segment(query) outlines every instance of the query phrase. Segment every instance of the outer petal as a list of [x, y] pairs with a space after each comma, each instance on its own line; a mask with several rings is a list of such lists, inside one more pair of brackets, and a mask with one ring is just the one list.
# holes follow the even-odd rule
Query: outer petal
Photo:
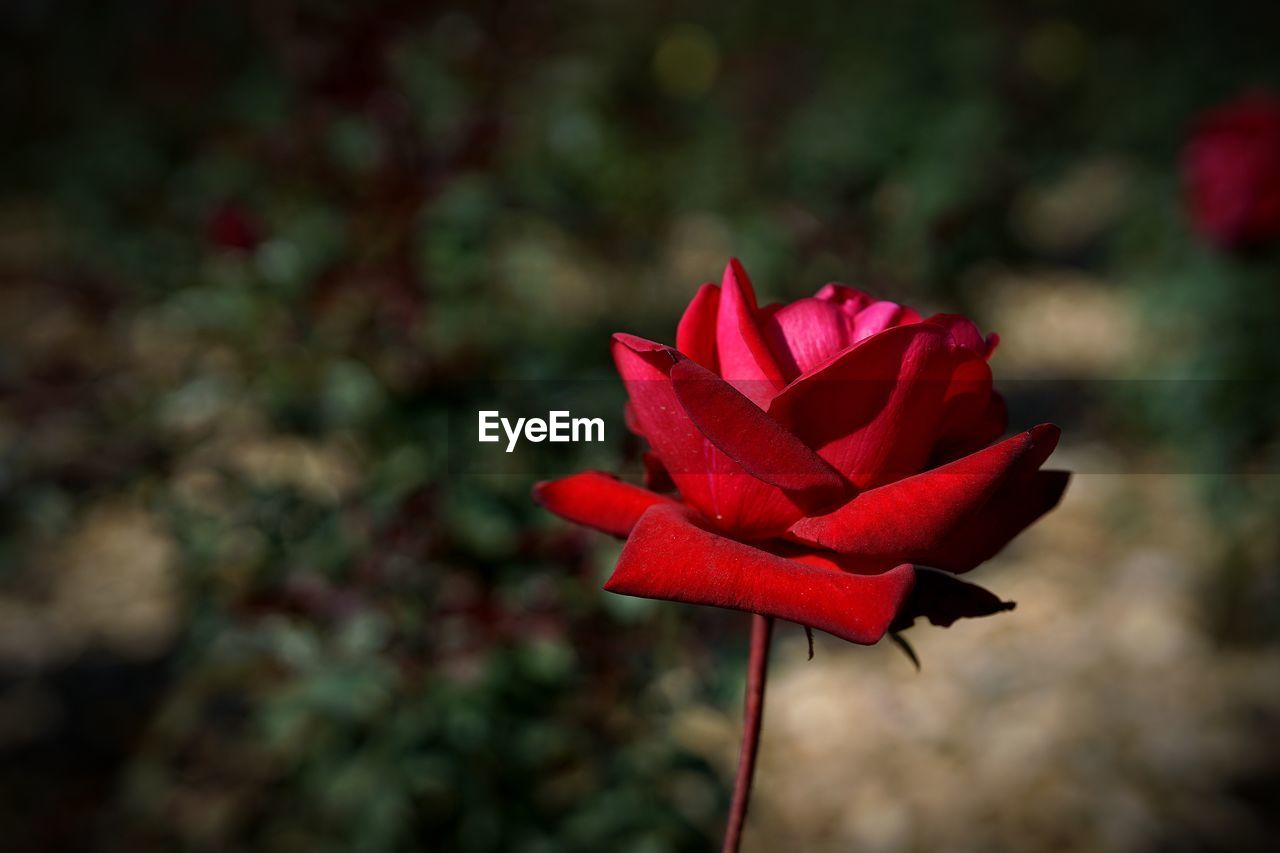
[[675, 393], [689, 416], [708, 440], [752, 475], [789, 493], [805, 507], [829, 507], [845, 494], [847, 485], [841, 475], [812, 450], [724, 380], [690, 360], [680, 360], [669, 371]]
[[729, 608], [773, 616], [818, 628], [855, 643], [870, 644], [881, 639], [913, 584], [914, 569], [905, 564], [879, 574], [867, 575], [847, 573], [782, 557], [721, 536], [699, 527], [684, 510], [660, 505], [646, 512], [633, 531], [605, 588], [617, 593]]
[[[960, 458], [987, 446], [1004, 434], [1008, 425], [1007, 407], [1002, 397], [992, 389], [989, 379], [989, 368], [984, 361], [974, 359], [959, 370], [945, 401], [941, 432], [937, 439], [931, 458], [931, 464], [938, 465]], [[970, 367], [975, 371], [985, 371], [988, 378], [975, 381], [962, 378]]]
[[632, 418], [639, 431], [647, 438], [673, 480], [683, 499], [722, 529], [746, 538], [764, 538], [778, 535], [807, 512], [780, 488], [757, 479], [709, 441], [692, 421], [678, 398], [669, 375], [671, 368], [684, 358], [673, 349], [632, 336], [614, 335], [613, 355], [630, 397]]
[[776, 363], [761, 332], [759, 312], [750, 280], [738, 259], [731, 259], [725, 269], [718, 306], [717, 325], [717, 346], [720, 374], [741, 390], [746, 396], [763, 408], [784, 383], [782, 372]]
[[982, 587], [962, 581], [947, 573], [917, 568], [916, 573], [916, 583], [894, 622], [891, 629], [896, 632], [911, 627], [917, 617], [925, 617], [933, 625], [948, 627], [958, 619], [980, 617], [1013, 609], [1016, 603], [1003, 601], [995, 595]]
[[677, 329], [676, 345], [678, 350], [712, 372], [719, 371], [716, 343], [718, 310], [720, 299], [720, 287], [707, 283], [700, 288], [684, 312]]
[[533, 494], [534, 500], [551, 511], [570, 521], [592, 527], [619, 537], [626, 537], [646, 510], [657, 504], [676, 504], [669, 498], [624, 482], [605, 472], [589, 471], [552, 481], [543, 481], [534, 485]]
[[955, 573], [966, 572], [992, 557], [1019, 533], [1058, 504], [1070, 479], [1069, 472], [1049, 470], [1034, 472], [1020, 482], [996, 495], [990, 502], [962, 524], [944, 541], [920, 556], [917, 562]]
[[927, 322], [941, 326], [948, 330], [952, 345], [957, 348], [967, 350], [986, 358], [990, 356], [999, 340], [998, 336], [993, 334], [984, 339], [974, 321], [961, 315], [949, 314], [936, 314], [928, 318]]
[[944, 330], [929, 323], [896, 326], [866, 339], [820, 367], [796, 379], [773, 400], [768, 411], [860, 489], [871, 488], [925, 469], [938, 432], [940, 419], [954, 361]]
[[949, 464], [862, 493], [829, 515], [801, 519], [790, 529], [793, 536], [812, 545], [862, 557], [904, 561], [920, 561], [922, 556], [939, 552], [969, 518], [986, 505], [1012, 477], [1037, 469], [1055, 448], [1060, 432], [1056, 426], [1045, 424]]

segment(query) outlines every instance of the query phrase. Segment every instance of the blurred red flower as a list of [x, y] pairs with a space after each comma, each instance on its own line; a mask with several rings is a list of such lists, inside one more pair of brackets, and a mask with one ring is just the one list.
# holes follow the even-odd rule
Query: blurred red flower
[[218, 207], [209, 217], [205, 224], [206, 238], [209, 244], [220, 250], [243, 252], [250, 252], [256, 249], [263, 239], [262, 228], [252, 214], [240, 206], [233, 203], [227, 203]]
[[[783, 618], [866, 645], [924, 615], [937, 625], [1013, 607], [986, 591], [953, 578], [989, 558], [1060, 499], [1068, 478], [1064, 472], [1038, 470], [1057, 444], [1059, 430], [1048, 423], [993, 444], [1006, 427], [1006, 411], [986, 363], [997, 341], [961, 316], [939, 315], [924, 319], [912, 309], [834, 283], [792, 304], [759, 307], [744, 269], [733, 259], [720, 286], [703, 285], [680, 320], [675, 349], [622, 333], [613, 336], [613, 357], [629, 393], [628, 425], [652, 446], [650, 488], [631, 485], [603, 472], [586, 472], [535, 486], [535, 499], [564, 518], [628, 539], [606, 589], [619, 593], [725, 607]], [[659, 484], [675, 487], [677, 494], [661, 494]]]
[[1210, 111], [1197, 120], [1182, 155], [1182, 167], [1191, 216], [1196, 229], [1222, 247], [1237, 247], [1265, 242], [1280, 237], [1280, 98], [1268, 93], [1255, 92]]

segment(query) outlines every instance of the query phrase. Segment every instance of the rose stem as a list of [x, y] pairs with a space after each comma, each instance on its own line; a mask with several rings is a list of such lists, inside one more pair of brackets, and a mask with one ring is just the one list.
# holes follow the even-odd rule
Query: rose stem
[[730, 812], [721, 853], [737, 853], [747, 812], [755, 766], [763, 713], [769, 649], [773, 625], [773, 617], [755, 614], [753, 616], [745, 697], [744, 728]]

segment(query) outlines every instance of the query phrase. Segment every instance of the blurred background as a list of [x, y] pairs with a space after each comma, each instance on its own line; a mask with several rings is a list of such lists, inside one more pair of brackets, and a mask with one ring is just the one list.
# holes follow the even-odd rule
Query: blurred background
[[[997, 617], [908, 632], [924, 671], [886, 644], [867, 650], [820, 636], [812, 662], [798, 627], [780, 627], [747, 849], [817, 851], [1270, 850], [1280, 829], [1280, 441], [1280, 257], [1273, 245], [1202, 237], [1185, 207], [1184, 149], [1205, 110], [1280, 81], [1277, 8], [1248, 2], [1002, 2], [476, 3], [9, 0], [0, 7], [0, 830], [5, 850], [378, 851], [697, 851], [717, 848], [735, 761], [748, 620], [739, 614], [610, 596], [598, 589], [620, 546], [549, 517], [529, 501], [533, 455], [514, 454], [508, 470], [465, 474], [467, 443], [447, 439], [451, 417], [473, 418], [494, 381], [595, 382], [621, 404], [606, 345], [613, 330], [672, 341], [679, 310], [734, 254], [744, 260], [764, 300], [798, 298], [835, 279], [929, 310], [967, 312], [1004, 340], [993, 364], [1013, 403], [1014, 429], [1052, 418], [1066, 429], [1055, 465], [1080, 471], [1062, 506], [974, 577], [1020, 607]], [[608, 445], [580, 445], [557, 465], [638, 472], [637, 448], [614, 429]]]

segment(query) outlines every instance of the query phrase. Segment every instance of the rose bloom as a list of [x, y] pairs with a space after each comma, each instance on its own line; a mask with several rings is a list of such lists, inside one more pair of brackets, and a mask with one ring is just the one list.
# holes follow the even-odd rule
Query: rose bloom
[[227, 203], [217, 208], [208, 219], [205, 226], [206, 238], [209, 244], [220, 250], [238, 252], [253, 252], [263, 240], [261, 228], [253, 216], [243, 208], [232, 203]]
[[1182, 156], [1182, 167], [1191, 217], [1198, 231], [1222, 247], [1237, 247], [1265, 242], [1280, 237], [1280, 98], [1264, 93], [1253, 93], [1207, 113], [1197, 121]]
[[1061, 499], [1068, 474], [1038, 470], [1057, 444], [1059, 430], [1048, 423], [993, 444], [1006, 430], [1006, 411], [986, 364], [997, 342], [962, 316], [936, 315], [924, 320], [915, 310], [834, 283], [792, 304], [759, 307], [743, 266], [731, 260], [719, 287], [708, 283], [698, 291], [678, 325], [675, 348], [622, 333], [613, 337], [612, 354], [629, 396], [627, 423], [653, 450], [646, 456], [648, 489], [629, 484], [603, 472], [585, 472], [535, 486], [535, 499], [564, 518], [628, 539], [605, 589], [618, 593], [730, 608], [789, 620], [869, 645], [922, 616], [940, 625], [1013, 607], [990, 593], [953, 577], [985, 561]]

